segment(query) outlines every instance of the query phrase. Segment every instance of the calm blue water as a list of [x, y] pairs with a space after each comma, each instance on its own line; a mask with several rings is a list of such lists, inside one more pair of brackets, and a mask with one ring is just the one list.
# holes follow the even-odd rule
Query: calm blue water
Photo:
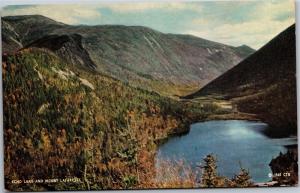
[[271, 171], [268, 165], [272, 158], [276, 157], [280, 152], [286, 152], [285, 145], [290, 145], [298, 143], [296, 138], [290, 138], [272, 139], [262, 134], [262, 131], [267, 128], [266, 124], [258, 122], [231, 120], [228, 121], [211, 121], [193, 124], [190, 131], [187, 135], [179, 137], [173, 137], [164, 144], [160, 146], [156, 159], [156, 164], [159, 164], [159, 160], [178, 160], [183, 159], [194, 168], [200, 163], [205, 156], [211, 153], [217, 156], [218, 162], [218, 171], [220, 175], [226, 176], [232, 178], [240, 169], [240, 162], [243, 168], [249, 169], [251, 175], [254, 182], [266, 182], [270, 180], [269, 174]]

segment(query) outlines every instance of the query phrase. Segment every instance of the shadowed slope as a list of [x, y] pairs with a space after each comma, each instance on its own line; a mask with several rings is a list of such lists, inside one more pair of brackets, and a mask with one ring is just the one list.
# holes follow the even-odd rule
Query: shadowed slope
[[237, 106], [240, 111], [257, 114], [272, 126], [282, 128], [288, 128], [295, 132], [296, 132], [297, 120], [296, 111], [297, 113], [296, 96], [296, 56], [295, 25], [293, 25], [276, 37], [265, 46], [235, 67], [230, 70], [207, 85], [199, 91], [185, 98], [196, 98], [202, 96], [212, 95], [221, 96], [226, 99], [232, 100]]

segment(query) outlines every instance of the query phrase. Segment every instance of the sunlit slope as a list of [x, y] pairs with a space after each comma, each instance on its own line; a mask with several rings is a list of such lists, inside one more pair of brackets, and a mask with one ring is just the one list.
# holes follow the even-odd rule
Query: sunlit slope
[[[82, 70], [66, 63], [50, 51], [38, 49], [27, 49], [12, 55], [3, 56], [4, 119], [5, 156], [5, 164], [6, 188], [16, 190], [45, 190], [60, 189], [69, 190], [73, 188], [79, 189], [102, 189], [134, 187], [143, 183], [146, 178], [150, 179], [153, 172], [154, 155], [157, 143], [168, 136], [188, 131], [189, 117], [190, 113], [182, 104], [154, 93], [135, 88], [109, 77]], [[26, 186], [9, 183], [14, 179], [44, 179], [53, 178], [78, 177], [83, 183], [46, 185]]]

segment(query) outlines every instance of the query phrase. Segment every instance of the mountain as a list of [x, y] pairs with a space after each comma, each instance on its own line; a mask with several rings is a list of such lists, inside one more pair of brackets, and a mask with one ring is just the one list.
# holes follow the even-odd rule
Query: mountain
[[107, 25], [97, 26], [84, 26], [86, 25], [72, 26], [57, 22], [43, 16], [35, 15], [28, 16], [8, 16], [2, 18], [3, 38], [3, 51], [10, 53], [22, 48], [33, 47], [46, 48], [52, 50], [69, 63], [83, 67], [95, 72], [102, 73], [136, 86], [151, 90], [173, 94], [180, 94], [183, 90], [192, 87], [184, 92], [190, 92], [191, 89], [199, 88], [234, 66], [245, 58], [252, 54], [254, 50], [246, 46], [237, 47], [229, 46], [188, 35], [165, 34], [146, 27], [136, 26]]
[[[3, 53], [2, 58], [3, 96], [3, 111], [5, 151], [5, 186], [7, 190], [28, 191], [67, 190], [90, 190], [119, 189], [145, 187], [156, 187], [155, 158], [158, 145], [172, 135], [183, 134], [189, 130], [189, 125], [195, 120], [203, 120], [215, 111], [210, 105], [204, 106], [207, 110], [199, 109], [197, 104], [188, 104], [142, 89], [134, 87], [114, 78], [95, 71], [97, 67], [82, 44], [82, 36], [75, 34], [61, 35], [51, 34], [39, 39], [23, 47], [25, 40], [19, 38], [23, 48], [13, 53]], [[15, 179], [48, 179], [49, 175], [59, 179], [64, 179], [69, 176], [78, 178], [81, 182], [75, 183], [61, 183], [37, 184], [33, 186], [26, 186], [10, 182]], [[54, 26], [60, 28], [60, 24]], [[38, 44], [41, 48], [34, 46]]]
[[[135, 187], [137, 185], [153, 178], [155, 152], [159, 141], [165, 139], [170, 135], [186, 132], [190, 121], [188, 116], [192, 112], [195, 116], [195, 111], [189, 112], [182, 103], [159, 95], [155, 93], [132, 87], [115, 79], [86, 71], [65, 62], [54, 53], [46, 49], [34, 48], [28, 48], [13, 54], [3, 55], [2, 71], [3, 75], [4, 113], [5, 163], [6, 189], [22, 191], [54, 190], [89, 190], [91, 186], [93, 190]], [[79, 178], [82, 182], [69, 184], [60, 183], [40, 184], [33, 186], [26, 186], [19, 184], [9, 183], [15, 179], [47, 179], [50, 175], [60, 179], [65, 179], [66, 175]], [[126, 176], [134, 176], [134, 183], [127, 185]], [[82, 183], [87, 178], [90, 184]]]
[[[218, 96], [230, 100], [235, 104], [236, 104], [239, 111], [256, 114], [263, 120], [270, 124], [270, 126], [278, 128], [277, 132], [280, 133], [296, 133], [297, 127], [297, 116], [296, 87], [296, 51], [295, 24], [284, 31], [255, 53], [204, 87], [199, 91], [184, 98], [196, 98], [202, 96]], [[286, 132], [286, 128], [290, 130], [290, 132]]]

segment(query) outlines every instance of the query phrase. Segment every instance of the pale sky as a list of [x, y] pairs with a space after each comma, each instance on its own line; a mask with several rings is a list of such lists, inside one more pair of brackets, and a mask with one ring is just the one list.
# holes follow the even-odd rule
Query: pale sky
[[67, 24], [77, 25], [81, 24], [92, 25], [114, 24], [129, 25], [135, 25], [146, 26], [165, 33], [186, 34], [194, 35], [199, 37], [226, 44], [235, 46], [239, 46], [245, 44], [257, 49], [264, 45], [279, 33], [284, 30], [295, 22], [295, 6], [293, 0], [251, 0], [247, 1], [243, 0], [234, 0], [230, 1], [205, 1], [183, 2], [179, 1], [173, 2], [141, 2], [129, 3], [119, 2], [95, 4], [66, 4], [38, 5], [10, 6], [5, 7], [2, 12], [2, 16], [13, 15], [22, 15], [39, 14]]

